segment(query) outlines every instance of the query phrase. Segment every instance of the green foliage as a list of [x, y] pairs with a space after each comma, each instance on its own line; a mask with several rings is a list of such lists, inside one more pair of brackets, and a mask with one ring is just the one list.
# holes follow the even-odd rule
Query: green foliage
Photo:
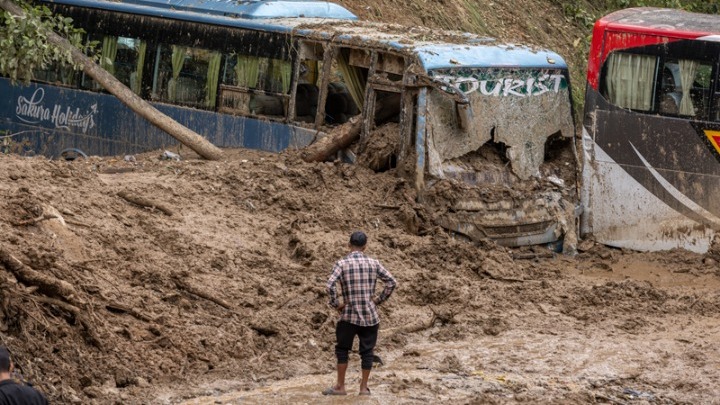
[[595, 21], [604, 15], [617, 10], [634, 7], [654, 7], [682, 9], [688, 11], [704, 13], [716, 14], [720, 12], [720, 0], [607, 0], [595, 1], [591, 3], [585, 1], [573, 0], [554, 0], [562, 9], [567, 19], [576, 23], [584, 27], [591, 28]]
[[62, 50], [48, 42], [47, 33], [52, 31], [66, 38], [74, 46], [83, 50], [94, 44], [82, 44], [84, 31], [72, 27], [72, 19], [53, 14], [46, 6], [31, 7], [23, 3], [19, 3], [25, 11], [25, 16], [15, 16], [5, 11], [0, 11], [0, 74], [15, 80], [31, 81], [33, 71], [37, 69], [45, 69], [52, 63], [75, 66], [73, 62], [69, 51]]
[[587, 28], [591, 28], [596, 20], [596, 16], [594, 12], [590, 11], [584, 7], [581, 3], [577, 2], [563, 2], [561, 5], [564, 13], [567, 19], [583, 27]]

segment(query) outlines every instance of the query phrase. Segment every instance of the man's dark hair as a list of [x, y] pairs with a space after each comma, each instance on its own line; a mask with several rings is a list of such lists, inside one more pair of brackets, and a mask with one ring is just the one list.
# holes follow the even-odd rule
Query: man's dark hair
[[367, 237], [364, 232], [360, 231], [356, 231], [351, 234], [350, 239], [350, 245], [357, 247], [363, 247], [366, 245], [367, 241]]
[[0, 372], [9, 372], [10, 370], [10, 366], [11, 362], [10, 357], [10, 353], [7, 348], [0, 346]]

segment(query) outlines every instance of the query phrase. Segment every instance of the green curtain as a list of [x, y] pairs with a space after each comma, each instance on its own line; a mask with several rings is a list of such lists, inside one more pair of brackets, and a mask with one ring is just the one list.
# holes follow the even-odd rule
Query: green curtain
[[210, 56], [207, 75], [207, 86], [205, 103], [207, 107], [214, 108], [216, 103], [218, 82], [219, 81], [221, 58], [221, 53], [217, 52], [212, 52]]
[[61, 80], [64, 85], [74, 85], [75, 77], [75, 71], [73, 67], [69, 66], [61, 66], [60, 69]]
[[173, 71], [172, 84], [168, 83], [168, 94], [170, 101], [177, 101], [176, 84], [180, 73], [184, 64], [185, 56], [186, 52], [185, 47], [173, 45], [172, 48], [172, 67]]
[[245, 55], [237, 55], [237, 63], [234, 68], [238, 86], [250, 88], [257, 88], [259, 73], [259, 67], [260, 59], [257, 57]]
[[118, 37], [112, 36], [104, 36], [101, 54], [100, 66], [105, 70], [114, 75], [115, 71], [114, 63], [117, 55]]
[[132, 91], [136, 94], [140, 95], [141, 91], [142, 78], [143, 74], [143, 69], [145, 57], [147, 46], [147, 42], [142, 40], [136, 40], [138, 45], [137, 46], [137, 55], [136, 68], [134, 74], [134, 78], [131, 82], [132, 87]]
[[366, 83], [361, 74], [359, 68], [349, 65], [348, 53], [341, 51], [338, 54], [338, 66], [344, 79], [346, 85], [351, 96], [355, 102], [358, 108], [362, 109], [364, 103], [365, 87]]
[[273, 83], [277, 83], [281, 84], [281, 88], [277, 88], [274, 86], [273, 91], [281, 92], [284, 94], [288, 94], [290, 89], [290, 85], [292, 70], [292, 66], [290, 61], [281, 60], [275, 59], [271, 59], [271, 67]]

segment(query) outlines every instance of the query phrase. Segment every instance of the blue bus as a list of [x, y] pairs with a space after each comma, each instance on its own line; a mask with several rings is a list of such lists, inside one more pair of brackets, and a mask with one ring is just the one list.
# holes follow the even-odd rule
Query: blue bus
[[[88, 41], [98, 41], [97, 57], [102, 67], [161, 111], [221, 147], [243, 147], [276, 152], [306, 146], [357, 115], [362, 120], [361, 139], [367, 142], [379, 128], [390, 128], [396, 145], [374, 168], [379, 171], [395, 169], [413, 180], [419, 201], [439, 208], [431, 220], [457, 235], [475, 240], [488, 238], [510, 246], [551, 242], [575, 234], [576, 178], [575, 132], [567, 66], [560, 56], [548, 50], [503, 43], [477, 35], [358, 21], [357, 17], [339, 5], [322, 1], [261, 0], [234, 2], [215, 0], [38, 0], [86, 31]], [[176, 141], [127, 108], [83, 72], [55, 65], [36, 71], [30, 85], [18, 85], [0, 77], [0, 131], [5, 131], [5, 147], [18, 153], [57, 156], [62, 150], [73, 149], [96, 155], [130, 154], [175, 145]], [[343, 158], [354, 160], [353, 150], [346, 150]]]

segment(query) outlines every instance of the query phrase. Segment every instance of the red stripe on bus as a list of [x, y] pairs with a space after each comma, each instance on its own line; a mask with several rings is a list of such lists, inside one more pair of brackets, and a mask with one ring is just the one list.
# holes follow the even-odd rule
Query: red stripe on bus
[[594, 25], [593, 34], [588, 64], [588, 82], [594, 89], [598, 91], [601, 67], [608, 55], [613, 51], [672, 42], [687, 39], [693, 39], [712, 34], [704, 32], [693, 32], [669, 30], [660, 30], [656, 28], [642, 27], [610, 23], [601, 19]]

